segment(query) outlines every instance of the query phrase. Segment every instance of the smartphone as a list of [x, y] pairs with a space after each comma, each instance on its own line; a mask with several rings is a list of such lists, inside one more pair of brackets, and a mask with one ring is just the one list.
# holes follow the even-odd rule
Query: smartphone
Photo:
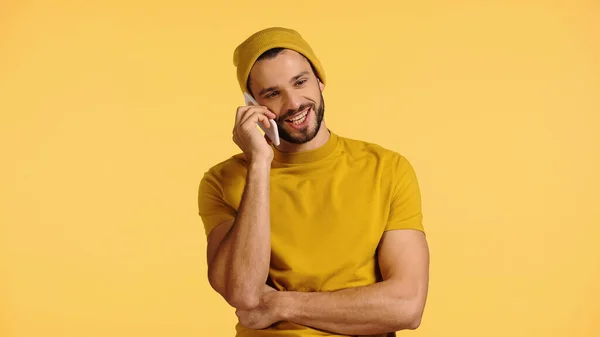
[[[258, 125], [272, 142], [276, 146], [280, 145], [280, 141], [276, 122], [272, 119], [269, 119], [271, 126], [270, 128], [266, 128], [262, 123], [258, 123]], [[255, 105], [260, 105], [256, 101], [252, 96], [245, 92], [244, 91], [245, 104], [248, 105], [251, 103]]]

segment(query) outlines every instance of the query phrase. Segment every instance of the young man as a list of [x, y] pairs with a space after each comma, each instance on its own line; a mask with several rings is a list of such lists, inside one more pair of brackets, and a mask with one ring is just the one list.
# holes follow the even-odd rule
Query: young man
[[[422, 225], [420, 190], [412, 166], [402, 155], [374, 144], [340, 136], [325, 126], [323, 92], [326, 82], [323, 67], [306, 41], [295, 30], [273, 27], [256, 32], [236, 48], [234, 57], [240, 89], [255, 98], [259, 105], [237, 107], [232, 138], [242, 152], [210, 168], [202, 178], [199, 189], [199, 211], [207, 236], [208, 279], [211, 285], [235, 310], [238, 317], [237, 336], [297, 336], [354, 335], [393, 336], [398, 330], [415, 329], [419, 326], [427, 297], [429, 270], [429, 252]], [[257, 128], [258, 122], [269, 128], [269, 118], [276, 121], [281, 143], [276, 147]]]

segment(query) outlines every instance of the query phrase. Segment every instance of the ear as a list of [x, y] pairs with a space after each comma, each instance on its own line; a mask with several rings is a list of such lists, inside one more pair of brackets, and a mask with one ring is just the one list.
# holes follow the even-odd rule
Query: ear
[[322, 82], [321, 81], [318, 77], [317, 79], [319, 84], [319, 89], [320, 87], [321, 92], [323, 92], [325, 87], [324, 83]]

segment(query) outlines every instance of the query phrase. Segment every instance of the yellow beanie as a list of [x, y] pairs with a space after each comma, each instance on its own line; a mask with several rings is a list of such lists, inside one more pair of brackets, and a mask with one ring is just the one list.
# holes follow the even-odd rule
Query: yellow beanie
[[243, 92], [247, 91], [247, 82], [250, 71], [258, 57], [264, 52], [272, 48], [280, 47], [293, 50], [305, 56], [313, 66], [320, 80], [325, 84], [325, 74], [322, 65], [310, 46], [297, 31], [291, 29], [279, 27], [270, 27], [257, 32], [250, 36], [235, 49], [233, 58], [234, 64], [237, 68], [237, 76], [240, 87]]

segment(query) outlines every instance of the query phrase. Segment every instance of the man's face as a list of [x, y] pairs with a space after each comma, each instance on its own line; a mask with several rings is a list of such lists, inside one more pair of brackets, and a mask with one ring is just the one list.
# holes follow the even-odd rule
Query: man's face
[[318, 134], [324, 115], [324, 103], [322, 92], [324, 86], [315, 75], [308, 60], [300, 54], [291, 50], [285, 50], [273, 58], [258, 61], [253, 67], [250, 73], [250, 88], [256, 100], [277, 115], [275, 120], [278, 126], [280, 138], [290, 143], [301, 144], [311, 140]]

